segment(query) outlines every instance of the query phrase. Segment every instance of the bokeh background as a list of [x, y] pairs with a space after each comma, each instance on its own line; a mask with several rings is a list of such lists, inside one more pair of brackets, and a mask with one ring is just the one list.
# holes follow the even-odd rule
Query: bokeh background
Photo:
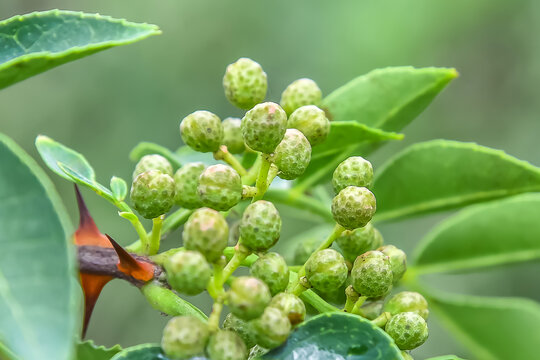
[[[406, 138], [380, 150], [370, 158], [376, 167], [394, 152], [414, 142], [436, 138], [470, 141], [505, 150], [510, 154], [539, 166], [540, 107], [538, 87], [540, 80], [540, 1], [476, 0], [433, 1], [429, 0], [389, 1], [353, 0], [333, 1], [311, 0], [238, 1], [184, 0], [99, 0], [87, 1], [49, 0], [1, 0], [0, 19], [32, 11], [55, 8], [93, 12], [159, 25], [164, 34], [129, 46], [109, 50], [61, 67], [1, 91], [0, 96], [0, 130], [12, 137], [32, 155], [38, 159], [33, 143], [37, 134], [45, 134], [85, 154], [104, 183], [114, 174], [129, 180], [133, 167], [128, 158], [129, 150], [141, 140], [154, 141], [173, 149], [182, 144], [178, 129], [180, 118], [196, 109], [207, 109], [223, 117], [242, 114], [224, 98], [221, 81], [225, 66], [239, 57], [248, 56], [261, 63], [269, 77], [269, 99], [277, 100], [287, 84], [300, 77], [314, 78], [326, 94], [351, 79], [375, 68], [397, 65], [456, 67], [460, 75], [415, 122], [405, 129]], [[115, 280], [106, 287], [96, 307], [88, 334], [99, 343], [128, 345], [159, 340], [166, 318], [150, 308], [135, 288]], [[457, 292], [485, 295], [524, 296], [540, 300], [540, 287], [535, 276], [540, 269], [539, 264], [526, 264], [464, 276], [447, 276], [430, 279], [440, 287]], [[449, 214], [440, 214], [381, 226], [385, 240], [408, 250], [435, 224]], [[111, 234], [124, 245], [136, 238], [134, 232], [125, 220], [119, 218], [114, 207], [85, 190], [88, 204], [101, 230]], [[432, 355], [451, 353], [467, 356], [468, 352], [431, 318], [430, 322], [431, 338], [425, 345], [413, 353], [419, 359]], [[72, 186], [49, 172], [75, 222], [77, 216]], [[282, 242], [313, 225], [296, 220], [285, 222]], [[180, 234], [175, 232], [168, 241], [170, 245], [180, 243]], [[207, 298], [200, 296], [194, 300], [208, 307]]]

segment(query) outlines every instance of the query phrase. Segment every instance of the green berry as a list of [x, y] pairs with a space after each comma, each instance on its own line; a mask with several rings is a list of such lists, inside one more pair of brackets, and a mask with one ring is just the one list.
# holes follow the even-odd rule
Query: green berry
[[377, 240], [376, 239], [375, 228], [369, 223], [364, 227], [351, 230], [346, 230], [335, 240], [342, 252], [345, 258], [349, 261], [355, 261], [356, 257], [370, 250], [373, 250], [373, 246]]
[[203, 205], [219, 211], [224, 211], [228, 210], [237, 204], [241, 200], [242, 194], [242, 182], [240, 176], [235, 170], [228, 166], [220, 164], [210, 166], [202, 172], [199, 178], [198, 192], [202, 201]]
[[396, 283], [401, 279], [406, 271], [407, 267], [406, 255], [403, 251], [392, 245], [386, 245], [378, 248], [377, 250], [382, 252], [384, 254], [389, 257], [390, 264], [392, 269], [393, 277], [393, 282]]
[[324, 293], [332, 292], [344, 284], [347, 278], [348, 270], [344, 257], [333, 249], [324, 249], [313, 254], [305, 264], [306, 276], [310, 284], [316, 289]]
[[309, 238], [297, 244], [294, 253], [293, 261], [293, 265], [302, 265], [308, 260], [312, 253], [316, 251], [320, 245], [322, 241], [319, 239], [313, 238]]
[[254, 277], [242, 276], [233, 280], [231, 287], [228, 293], [228, 304], [233, 314], [243, 320], [250, 320], [259, 317], [263, 312], [265, 308], [269, 303], [271, 299], [271, 295], [267, 285], [260, 280]]
[[267, 284], [272, 295], [274, 295], [285, 290], [289, 281], [289, 271], [284, 258], [279, 254], [274, 252], [270, 252], [258, 258], [251, 266], [251, 275], [261, 280]]
[[336, 194], [348, 186], [364, 187], [368, 188], [371, 186], [373, 179], [373, 169], [371, 163], [360, 156], [355, 156], [353, 157], [349, 157], [338, 165], [333, 174], [332, 183], [334, 190]]
[[182, 234], [184, 246], [187, 250], [193, 250], [198, 251], [204, 255], [208, 261], [213, 262], [217, 261], [221, 256], [223, 251], [227, 245], [228, 235], [228, 226], [226, 221], [220, 213], [212, 209], [206, 208], [202, 208], [197, 210], [190, 216], [185, 225]]
[[203, 206], [198, 190], [199, 178], [205, 168], [204, 164], [200, 162], [195, 162], [193, 163], [189, 163], [177, 170], [174, 176], [175, 184], [175, 203], [180, 206], [187, 209], [195, 209]]
[[369, 251], [357, 257], [354, 263], [351, 273], [351, 278], [353, 287], [357, 292], [363, 296], [372, 297], [380, 297], [385, 295], [392, 289], [393, 277], [391, 267], [388, 257], [379, 251]]
[[210, 266], [203, 255], [196, 251], [185, 250], [187, 251], [181, 251], [169, 257], [164, 265], [167, 276], [167, 280], [173, 289], [181, 293], [189, 295], [195, 295], [200, 293], [205, 290], [207, 284], [212, 274]]
[[429, 315], [428, 304], [425, 298], [420, 294], [416, 292], [403, 291], [391, 297], [384, 307], [384, 311], [390, 312], [393, 315], [404, 312], [414, 312], [421, 316], [422, 316], [426, 321]]
[[230, 312], [225, 318], [223, 325], [223, 329], [228, 330], [234, 331], [243, 341], [248, 348], [252, 348], [256, 344], [255, 339], [255, 335], [249, 323], [237, 317]]
[[350, 230], [363, 227], [371, 220], [376, 210], [376, 200], [374, 195], [368, 189], [364, 187], [348, 186], [339, 192], [339, 194], [335, 196], [332, 202], [332, 213], [336, 222], [345, 228]]
[[173, 169], [171, 165], [168, 160], [164, 157], [160, 155], [156, 154], [146, 155], [141, 158], [138, 162], [133, 173], [132, 178], [134, 179], [140, 174], [147, 171], [152, 170], [158, 170], [165, 174], [172, 176], [173, 174]]
[[213, 152], [218, 150], [223, 140], [223, 127], [220, 118], [216, 115], [208, 111], [196, 111], [187, 116], [181, 121], [180, 130], [182, 139], [186, 145], [199, 152]]
[[223, 122], [224, 135], [223, 139], [223, 143], [227, 148], [230, 153], [234, 154], [238, 154], [244, 152], [245, 146], [241, 130], [241, 119], [237, 118], [226, 118]]
[[246, 346], [241, 338], [233, 331], [219, 330], [211, 336], [206, 349], [209, 356], [212, 360], [243, 360], [247, 359], [248, 353]]
[[270, 349], [274, 348], [282, 344], [287, 338], [291, 331], [291, 324], [287, 316], [281, 311], [273, 307], [267, 307], [262, 315], [251, 323], [251, 324], [256, 336], [257, 342], [262, 347]]
[[246, 110], [251, 108], [264, 100], [267, 90], [267, 76], [260, 65], [256, 62], [248, 58], [240, 58], [234, 63], [228, 65], [223, 80], [223, 84], [226, 97], [233, 105]]
[[374, 228], [374, 238], [372, 246], [370, 250], [374, 250], [382, 246], [384, 242], [383, 236], [382, 235], [378, 229]]
[[205, 347], [209, 337], [209, 331], [207, 325], [196, 317], [190, 316], [179, 316], [173, 318], [169, 321], [164, 329], [161, 345], [163, 350], [167, 357], [177, 360], [184, 359], [188, 359], [195, 356], [204, 354]]
[[383, 305], [383, 301], [381, 300], [375, 300], [371, 301], [368, 301], [363, 304], [361, 308], [363, 314], [367, 319], [372, 320], [376, 318], [382, 313]]
[[244, 212], [239, 228], [242, 244], [252, 251], [265, 251], [272, 247], [278, 240], [280, 236], [281, 226], [282, 225], [279, 213], [272, 203], [264, 200], [259, 200], [249, 205]]
[[294, 111], [302, 106], [309, 105], [320, 105], [322, 98], [322, 93], [317, 84], [312, 79], [302, 78], [291, 83], [282, 93], [280, 103], [281, 105], [288, 115], [292, 114]]
[[289, 181], [295, 179], [303, 174], [308, 166], [311, 159], [311, 145], [304, 135], [298, 129], [287, 129], [284, 138], [275, 149], [274, 154], [274, 163], [279, 169], [278, 176]]
[[295, 110], [290, 116], [288, 123], [288, 127], [300, 130], [306, 137], [312, 146], [317, 146], [325, 141], [330, 131], [330, 122], [326, 116], [325, 112], [316, 106], [314, 105], [306, 105]]
[[284, 137], [287, 127], [287, 115], [279, 105], [271, 102], [265, 102], [257, 105], [247, 112], [242, 120], [242, 135], [247, 146], [256, 151], [269, 154], [272, 153]]
[[168, 212], [174, 204], [175, 188], [174, 181], [172, 177], [157, 170], [151, 170], [140, 174], [133, 180], [130, 196], [135, 209], [144, 217], [148, 219], [152, 219]]
[[406, 312], [393, 315], [386, 325], [385, 330], [394, 340], [394, 341], [399, 348], [403, 350], [412, 350], [423, 344], [428, 339], [428, 329], [426, 321], [421, 316], [414, 312]]
[[293, 294], [289, 293], [282, 292], [273, 297], [272, 301], [270, 303], [269, 307], [273, 307], [283, 312], [288, 318], [292, 326], [296, 325], [304, 321], [306, 314], [306, 308], [302, 300], [297, 296]]

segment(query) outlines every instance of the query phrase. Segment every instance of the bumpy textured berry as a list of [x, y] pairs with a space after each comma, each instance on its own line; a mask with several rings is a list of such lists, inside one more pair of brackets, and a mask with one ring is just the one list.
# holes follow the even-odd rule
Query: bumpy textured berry
[[271, 102], [265, 102], [257, 105], [247, 112], [242, 120], [242, 135], [247, 146], [254, 150], [269, 154], [272, 153], [284, 137], [287, 126], [287, 115], [279, 105]]
[[376, 200], [374, 195], [367, 188], [362, 187], [349, 186], [339, 192], [339, 194], [335, 196], [332, 202], [332, 213], [336, 222], [348, 230], [364, 227], [372, 218], [376, 210]]
[[314, 253], [322, 242], [320, 239], [313, 238], [309, 238], [297, 244], [294, 252], [293, 265], [302, 265], [308, 260], [312, 253]]
[[171, 165], [168, 160], [164, 157], [160, 155], [156, 154], [146, 155], [141, 158], [137, 164], [133, 173], [132, 178], [136, 178], [141, 173], [151, 170], [158, 170], [165, 174], [172, 176], [173, 174], [173, 169]]
[[228, 304], [233, 314], [239, 318], [245, 320], [250, 320], [259, 317], [271, 300], [271, 295], [267, 285], [260, 280], [254, 277], [242, 276], [233, 280], [228, 295]]
[[242, 182], [240, 176], [235, 170], [228, 166], [220, 164], [210, 166], [202, 172], [199, 178], [198, 192], [202, 201], [203, 205], [219, 211], [224, 211], [228, 210], [237, 204], [241, 200], [242, 194]]
[[256, 336], [257, 343], [264, 348], [271, 349], [281, 345], [287, 338], [291, 330], [291, 324], [287, 316], [281, 311], [273, 307], [267, 307], [262, 315], [251, 323], [251, 324]]
[[301, 131], [306, 137], [312, 146], [317, 146], [325, 141], [330, 131], [330, 123], [324, 111], [314, 105], [307, 105], [299, 108], [292, 113], [288, 121], [288, 128], [295, 128]]
[[279, 254], [274, 252], [270, 252], [258, 258], [251, 266], [251, 275], [265, 282], [269, 288], [272, 295], [274, 295], [285, 290], [289, 281], [289, 271], [284, 258]]
[[314, 288], [324, 293], [333, 291], [343, 285], [347, 279], [348, 269], [343, 256], [333, 249], [324, 249], [313, 254], [307, 262], [305, 267], [307, 279]]
[[247, 359], [248, 353], [247, 348], [242, 339], [233, 331], [221, 330], [215, 333], [211, 336], [206, 349], [208, 354], [212, 360], [243, 360]]
[[189, 295], [195, 295], [201, 293], [206, 287], [206, 285], [211, 277], [212, 271], [204, 256], [200, 252], [185, 250], [177, 253], [168, 258], [164, 265], [167, 276], [167, 281], [174, 290]]
[[420, 294], [416, 292], [404, 291], [397, 294], [390, 298], [388, 302], [384, 305], [384, 311], [390, 312], [393, 315], [404, 312], [414, 312], [421, 316], [426, 320], [429, 316], [428, 303], [424, 297]]
[[175, 185], [175, 203], [183, 208], [194, 209], [202, 207], [202, 201], [200, 198], [198, 190], [199, 178], [205, 168], [204, 164], [199, 162], [192, 163], [189, 163], [178, 169], [174, 175]]
[[193, 149], [200, 152], [212, 152], [217, 151], [223, 140], [223, 127], [220, 118], [216, 115], [208, 111], [204, 111], [197, 111], [187, 116], [181, 121], [180, 128], [181, 136], [184, 143]]
[[223, 122], [224, 135], [222, 143], [225, 145], [230, 153], [237, 154], [241, 153], [245, 150], [245, 146], [241, 130], [241, 119], [237, 118], [226, 118]]
[[234, 63], [228, 65], [223, 80], [223, 84], [226, 97], [233, 105], [246, 110], [251, 108], [257, 104], [263, 101], [266, 95], [267, 87], [267, 76], [260, 65], [256, 62], [247, 58], [240, 58]]
[[194, 356], [200, 355], [204, 353], [205, 347], [209, 337], [209, 331], [207, 325], [199, 319], [192, 316], [179, 316], [173, 318], [169, 321], [164, 329], [161, 345], [164, 352], [170, 359], [188, 359]]
[[175, 188], [175, 184], [172, 177], [157, 170], [151, 170], [140, 174], [135, 178], [132, 184], [130, 196], [135, 209], [145, 218], [150, 219], [157, 217], [168, 212], [174, 204]]
[[269, 307], [273, 307], [278, 309], [286, 315], [293, 326], [302, 322], [305, 318], [306, 313], [306, 309], [304, 304], [302, 300], [297, 296], [293, 294], [283, 292], [278, 294], [274, 297], [270, 303]]
[[312, 79], [302, 78], [291, 83], [282, 93], [280, 103], [281, 105], [288, 115], [292, 114], [294, 111], [302, 106], [309, 105], [320, 105], [322, 98], [322, 93], [317, 84]]
[[223, 325], [223, 329], [228, 330], [234, 331], [243, 341], [248, 348], [253, 347], [256, 343], [255, 338], [255, 334], [251, 328], [251, 324], [237, 317], [230, 312], [225, 318]]
[[264, 200], [260, 200], [249, 205], [244, 212], [239, 228], [242, 244], [252, 251], [264, 251], [269, 249], [279, 240], [282, 222], [278, 211], [272, 203]]
[[403, 350], [412, 350], [423, 344], [428, 339], [428, 329], [426, 321], [419, 315], [413, 312], [404, 312], [393, 316], [386, 325], [385, 330], [394, 340], [398, 347]]
[[379, 251], [370, 251], [360, 255], [355, 261], [351, 273], [352, 285], [357, 292], [363, 296], [372, 297], [380, 297], [385, 295], [392, 289], [393, 277], [391, 267], [388, 257]]
[[364, 187], [368, 188], [371, 186], [373, 179], [373, 169], [371, 163], [360, 156], [356, 156], [352, 157], [349, 157], [338, 165], [333, 174], [332, 183], [334, 190], [336, 194], [346, 187], [351, 186]]
[[311, 159], [311, 145], [304, 135], [298, 129], [287, 129], [284, 138], [275, 149], [274, 154], [274, 162], [279, 169], [278, 177], [288, 180], [292, 180], [302, 175], [308, 166]]
[[375, 228], [369, 223], [364, 227], [351, 230], [346, 230], [336, 239], [336, 243], [342, 251], [343, 256], [349, 261], [355, 261], [356, 257], [372, 249], [373, 251], [376, 240]]
[[388, 256], [392, 270], [393, 276], [393, 282], [396, 283], [401, 279], [406, 271], [407, 267], [406, 255], [403, 251], [392, 245], [386, 245], [378, 248], [377, 250]]
[[189, 218], [184, 227], [182, 235], [185, 249], [198, 251], [204, 255], [208, 261], [213, 262], [220, 258], [224, 249], [227, 245], [228, 235], [228, 224], [222, 215], [218, 212], [212, 209], [206, 208], [202, 208], [195, 211]]

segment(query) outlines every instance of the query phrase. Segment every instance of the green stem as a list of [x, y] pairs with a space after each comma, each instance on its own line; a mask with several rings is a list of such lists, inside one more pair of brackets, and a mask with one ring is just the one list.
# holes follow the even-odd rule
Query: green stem
[[141, 291], [147, 300], [153, 308], [161, 312], [172, 316], [191, 315], [196, 317], [204, 321], [207, 321], [207, 316], [198, 308], [194, 305], [176, 295], [172, 290], [165, 288], [154, 282], [151, 282], [141, 287]]
[[247, 185], [251, 185], [256, 182], [257, 175], [259, 172], [260, 167], [262, 162], [262, 155], [259, 153], [255, 162], [253, 165], [249, 170], [245, 176], [242, 176], [242, 184]]
[[353, 309], [354, 306], [358, 300], [360, 296], [354, 289], [351, 284], [346, 288], [345, 292], [346, 296], [346, 302], [343, 311], [346, 312], [351, 313]]
[[161, 232], [163, 223], [164, 215], [158, 217], [153, 219], [153, 225], [152, 230], [149, 237], [148, 248], [146, 252], [149, 255], [154, 255], [158, 253], [160, 246]]
[[[251, 266], [258, 258], [259, 257], [255, 254], [251, 254], [245, 258], [242, 262], [240, 266], [242, 266], [251, 267]], [[223, 253], [228, 261], [230, 261], [233, 256], [234, 256], [236, 251], [234, 247], [226, 247]]]
[[350, 312], [350, 313], [362, 316], [364, 316], [361, 306], [364, 304], [367, 299], [367, 297], [365, 296], [360, 296], [354, 305]]
[[[233, 273], [242, 263], [246, 259], [250, 253], [243, 245], [238, 244], [234, 254], [227, 264], [224, 268], [221, 276], [220, 283], [215, 283], [221, 287]], [[240, 243], [241, 238], [238, 242]]]
[[297, 296], [299, 296], [304, 292], [306, 291], [311, 287], [305, 276], [301, 278], [300, 278], [294, 287], [292, 288], [291, 293]]
[[262, 157], [262, 161], [256, 182], [257, 194], [253, 197], [252, 202], [258, 201], [258, 200], [262, 199], [267, 190], [269, 185], [268, 182], [268, 175], [271, 163], [269, 160], [269, 155], [263, 153]]
[[215, 301], [212, 308], [212, 311], [208, 319], [208, 327], [210, 332], [216, 332], [219, 328], [219, 322], [221, 314], [223, 308], [223, 304], [221, 302]]
[[386, 324], [390, 319], [391, 318], [391, 314], [388, 312], [384, 312], [376, 318], [370, 321], [373, 323], [373, 324], [381, 328], [384, 328]]
[[333, 306], [328, 303], [313, 291], [311, 290], [306, 290], [299, 296], [302, 300], [311, 305], [320, 313], [331, 312], [336, 312], [340, 310]]
[[308, 211], [314, 214], [318, 215], [328, 222], [334, 222], [333, 217], [331, 212], [328, 206], [314, 198], [303, 194], [295, 197], [291, 197], [288, 191], [273, 189], [269, 189], [266, 194], [266, 198], [270, 201], [287, 205], [293, 207]]
[[243, 199], [252, 198], [257, 195], [257, 188], [253, 186], [243, 185], [242, 190], [242, 197]]
[[239, 175], [243, 177], [247, 175], [248, 173], [246, 170], [235, 156], [230, 153], [225, 145], [222, 145], [218, 150], [214, 152], [214, 158], [217, 160], [222, 160], [229, 164], [233, 169], [237, 171]]
[[119, 212], [119, 215], [124, 218], [131, 222], [136, 231], [140, 238], [138, 246], [134, 247], [133, 244], [127, 247], [127, 250], [132, 252], [139, 253], [143, 250], [149, 248], [148, 240], [148, 236], [146, 230], [142, 224], [139, 219], [134, 213], [130, 212]]

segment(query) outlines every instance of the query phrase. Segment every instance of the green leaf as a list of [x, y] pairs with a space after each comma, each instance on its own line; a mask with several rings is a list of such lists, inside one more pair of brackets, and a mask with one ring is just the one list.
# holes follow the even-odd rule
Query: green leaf
[[11, 140], [0, 133], [0, 229], [0, 332], [0, 339], [9, 350], [22, 360], [38, 359], [47, 360], [71, 360], [73, 352], [73, 344], [76, 334], [80, 332], [80, 288], [77, 281], [74, 252], [68, 237], [71, 233], [69, 219], [51, 182], [41, 168], [21, 149]]
[[126, 181], [121, 178], [114, 176], [111, 178], [110, 185], [112, 193], [116, 200], [121, 201], [123, 201], [127, 195], [128, 188], [127, 185]]
[[139, 142], [131, 151], [129, 156], [130, 160], [134, 162], [138, 162], [143, 156], [147, 155], [158, 154], [166, 158], [171, 164], [174, 168], [178, 168], [182, 166], [180, 156], [168, 149], [160, 145], [154, 143], [148, 142]]
[[68, 11], [52, 10], [42, 12], [36, 12], [20, 16], [16, 16], [0, 22], [0, 89], [63, 64], [112, 47], [133, 43], [152, 35], [161, 34], [156, 25], [138, 24], [105, 16]]
[[418, 68], [408, 67], [392, 67], [374, 70], [353, 80], [329, 94], [323, 101], [323, 105], [329, 112], [333, 120], [354, 120], [366, 125], [388, 131], [400, 131], [424, 110], [440, 91], [453, 79], [458, 76], [456, 70], [451, 68]]
[[443, 356], [439, 356], [426, 359], [427, 360], [465, 360], [454, 355], [445, 355]]
[[286, 343], [266, 354], [261, 358], [274, 360], [285, 359], [299, 359], [310, 358], [322, 360], [332, 360], [343, 357], [349, 360], [374, 360], [378, 359], [385, 360], [402, 360], [400, 352], [390, 337], [382, 330], [374, 325], [370, 321], [355, 315], [343, 313], [328, 313], [316, 316], [299, 325], [289, 337]]
[[492, 149], [475, 144], [444, 140], [436, 140], [412, 145], [398, 154], [381, 167], [374, 180], [373, 191], [377, 199], [377, 210], [375, 221], [391, 220], [414, 215], [460, 207], [468, 204], [490, 200], [526, 192], [540, 191], [540, 169], [524, 161], [519, 160], [501, 151]]
[[423, 273], [469, 271], [477, 268], [498, 266], [513, 263], [540, 259], [540, 192], [531, 194], [524, 194], [511, 198], [469, 207], [439, 224], [421, 241], [416, 252], [414, 266], [411, 271], [415, 273]]
[[[142, 344], [140, 345], [134, 346], [123, 350], [123, 351], [115, 355], [111, 360], [168, 360], [168, 358], [162, 353], [161, 348], [158, 344]], [[208, 358], [201, 356], [191, 358], [188, 360], [209, 360]]]
[[88, 340], [83, 342], [79, 342], [77, 345], [77, 353], [76, 360], [109, 360], [116, 354], [123, 350], [120, 345], [116, 345], [110, 348], [105, 347], [96, 345], [92, 340]]

